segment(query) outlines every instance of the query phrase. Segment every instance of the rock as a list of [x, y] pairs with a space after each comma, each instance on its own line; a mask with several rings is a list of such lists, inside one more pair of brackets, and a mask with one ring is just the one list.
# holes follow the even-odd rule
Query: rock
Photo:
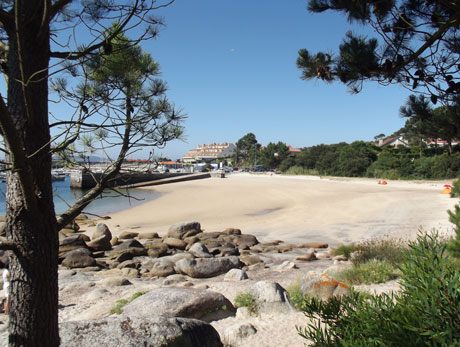
[[310, 261], [317, 260], [315, 253], [313, 250], [307, 251], [304, 255], [296, 257], [296, 260], [303, 261]]
[[194, 256], [198, 258], [209, 258], [213, 256], [209, 253], [209, 252], [208, 248], [203, 244], [200, 242], [196, 242], [198, 243], [194, 243], [189, 249], [188, 252], [189, 252]]
[[282, 253], [289, 252], [296, 248], [297, 248], [297, 246], [293, 244], [285, 244], [283, 245], [278, 245], [278, 250]]
[[205, 290], [209, 289], [209, 285], [202, 283], [203, 284], [199, 284], [195, 286], [196, 289]]
[[317, 259], [329, 259], [331, 258], [331, 254], [330, 251], [324, 251], [320, 252], [316, 252], [315, 255]]
[[96, 320], [65, 322], [59, 324], [59, 329], [62, 347], [88, 347], [97, 346], [112, 347], [133, 346], [169, 346], [194, 347], [198, 346], [207, 347], [222, 347], [223, 345], [217, 332], [210, 324], [195, 319], [179, 318], [170, 318], [159, 316], [144, 318], [129, 317], [122, 315], [115, 317], [109, 317]]
[[220, 247], [218, 247], [211, 250], [210, 248], [210, 251], [213, 255], [219, 257], [234, 256], [239, 255], [239, 249], [233, 245], [228, 243]]
[[182, 239], [182, 240], [187, 237], [195, 235], [201, 232], [201, 226], [199, 222], [181, 222], [183, 223], [178, 223], [171, 226], [168, 231], [167, 233], [167, 237], [177, 238], [178, 239]]
[[328, 299], [333, 296], [342, 295], [349, 295], [349, 290], [348, 286], [336, 280], [329, 275], [324, 273], [320, 273], [315, 271], [309, 271], [301, 280], [300, 288], [303, 294], [310, 296], [315, 296], [319, 297], [323, 299]]
[[119, 244], [120, 244], [120, 243], [117, 236], [113, 236], [111, 240], [110, 241], [110, 242], [112, 246], [113, 247]]
[[228, 235], [222, 232], [203, 232], [196, 235], [201, 241], [203, 241], [213, 239], [218, 239], [219, 237], [223, 235]]
[[118, 235], [118, 239], [121, 240], [133, 239], [139, 235], [139, 233], [135, 232], [123, 231]]
[[145, 239], [149, 240], [154, 239], [158, 239], [159, 237], [158, 233], [156, 232], [145, 232], [143, 233], [139, 233], [138, 235], [138, 239]]
[[129, 268], [138, 268], [140, 262], [131, 260], [127, 260], [122, 262], [116, 266], [118, 269]]
[[174, 267], [174, 263], [170, 261], [166, 260], [160, 260], [156, 262], [154, 262], [149, 271], [150, 276], [166, 277], [168, 276], [176, 273]]
[[234, 239], [233, 238], [233, 243], [240, 249], [247, 249], [259, 243], [257, 239], [254, 235], [247, 234], [243, 234], [241, 235], [236, 235]]
[[153, 241], [149, 241], [144, 244], [144, 247], [153, 252], [153, 251], [155, 252], [151, 254], [158, 254], [158, 256], [162, 256], [166, 255], [170, 251], [169, 247], [160, 240], [157, 240]]
[[166, 288], [156, 288], [141, 296], [124, 306], [123, 313], [132, 317], [151, 317], [153, 313], [168, 317], [176, 317], [195, 318], [210, 322], [211, 321], [229, 317], [234, 315], [236, 311], [230, 301], [221, 294], [216, 292], [199, 290], [191, 288], [177, 288], [170, 287]]
[[91, 242], [87, 242], [87, 246], [92, 249], [96, 251], [106, 251], [112, 249], [112, 246], [110, 242], [111, 238], [108, 238], [104, 235], [103, 235], [99, 237], [90, 241]]
[[170, 247], [179, 249], [183, 250], [186, 248], [187, 244], [186, 242], [182, 240], [177, 238], [168, 237], [163, 240], [163, 242], [164, 244]]
[[59, 253], [67, 252], [80, 248], [85, 248], [87, 247], [85, 242], [82, 237], [82, 235], [74, 235], [76, 236], [71, 236], [65, 238], [59, 242]]
[[123, 268], [122, 270], [121, 268], [122, 275], [129, 278], [137, 278], [139, 275], [139, 271], [137, 269], [129, 268]]
[[184, 240], [187, 244], [187, 246], [186, 250], [188, 250], [188, 248], [189, 248], [194, 244], [200, 241], [200, 239], [196, 236], [192, 236], [184, 238]]
[[62, 260], [62, 265], [68, 268], [82, 268], [92, 266], [96, 264], [96, 260], [92, 256], [91, 252], [86, 248], [80, 248], [74, 250], [67, 253], [63, 261]]
[[298, 268], [294, 262], [290, 261], [284, 261], [283, 263], [276, 265], [275, 264], [272, 268], [273, 270], [282, 271], [293, 269], [297, 269]]
[[331, 259], [334, 261], [348, 261], [348, 258], [344, 255], [338, 255], [336, 256], [335, 256]]
[[222, 232], [229, 235], [240, 235], [242, 234], [240, 229], [230, 228], [228, 228], [222, 231]]
[[207, 250], [214, 249], [220, 247], [222, 247], [225, 243], [226, 242], [221, 240], [215, 239], [205, 239], [200, 241], [209, 249]]
[[296, 246], [299, 248], [328, 248], [328, 244], [326, 243], [314, 242], [310, 242], [308, 243], [304, 243], [300, 245]]
[[106, 289], [102, 288], [98, 288], [93, 290], [88, 293], [85, 294], [85, 299], [87, 300], [94, 301], [102, 299], [109, 294], [109, 291]]
[[180, 273], [185, 274], [193, 278], [207, 278], [217, 276], [224, 273], [233, 268], [237, 268], [241, 267], [238, 257], [232, 256], [228, 256], [230, 257], [214, 258], [180, 259], [176, 264], [176, 271]]
[[286, 313], [292, 311], [293, 309], [289, 303], [288, 294], [284, 288], [276, 282], [266, 281], [259, 281], [249, 290], [249, 294], [253, 296], [256, 301], [258, 305], [258, 311], [262, 313], [275, 313], [273, 312]]
[[232, 270], [228, 271], [224, 278], [224, 281], [239, 281], [243, 280], [248, 279], [246, 272], [240, 269], [230, 269]]
[[109, 239], [109, 242], [112, 238], [112, 234], [109, 229], [107, 225], [103, 223], [98, 223], [96, 227], [96, 230], [93, 232], [92, 239], [96, 239], [102, 236], [104, 236]]
[[165, 286], [174, 285], [187, 281], [187, 279], [184, 275], [178, 274], [173, 274], [164, 279], [163, 283], [161, 283]]
[[276, 241], [265, 242], [257, 244], [262, 247], [265, 247], [276, 246], [284, 242], [280, 240], [274, 240]]
[[253, 265], [259, 263], [263, 263], [263, 260], [257, 255], [245, 255], [240, 257], [240, 261], [246, 265], [247, 266]]
[[109, 277], [101, 280], [100, 282], [103, 287], [114, 287], [121, 286], [129, 285], [133, 284], [127, 279], [122, 277]]
[[112, 255], [118, 255], [124, 253], [128, 251], [133, 253], [136, 256], [146, 255], [148, 250], [144, 248], [143, 245], [136, 240], [131, 239], [125, 241], [118, 245], [114, 247], [110, 253]]
[[231, 344], [232, 345], [236, 345], [243, 339], [249, 336], [253, 335], [257, 333], [257, 330], [252, 324], [248, 323], [240, 323], [236, 325], [234, 325], [226, 329], [225, 330], [223, 334], [226, 338], [226, 342]]
[[60, 279], [71, 278], [73, 276], [77, 274], [77, 273], [75, 270], [71, 270], [63, 269], [58, 271], [58, 278]]

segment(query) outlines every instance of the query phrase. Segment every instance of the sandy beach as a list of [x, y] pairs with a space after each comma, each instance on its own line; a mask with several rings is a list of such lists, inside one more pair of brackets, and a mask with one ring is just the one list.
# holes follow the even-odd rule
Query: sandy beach
[[388, 185], [379, 185], [377, 179], [323, 178], [312, 176], [287, 176], [268, 174], [233, 173], [224, 178], [213, 178], [149, 187], [143, 189], [152, 189], [161, 194], [160, 198], [145, 203], [139, 206], [109, 215], [111, 219], [104, 221], [115, 235], [120, 232], [133, 229], [139, 232], [146, 231], [156, 231], [162, 236], [172, 224], [184, 221], [199, 221], [205, 231], [218, 231], [230, 227], [241, 229], [245, 233], [253, 234], [263, 241], [270, 241], [280, 239], [286, 242], [299, 243], [310, 241], [320, 241], [335, 245], [388, 235], [401, 238], [414, 238], [420, 228], [427, 230], [435, 228], [444, 233], [452, 232], [452, 226], [448, 221], [447, 210], [452, 208], [458, 200], [441, 193], [444, 184], [451, 184], [453, 180], [441, 181], [388, 181]]

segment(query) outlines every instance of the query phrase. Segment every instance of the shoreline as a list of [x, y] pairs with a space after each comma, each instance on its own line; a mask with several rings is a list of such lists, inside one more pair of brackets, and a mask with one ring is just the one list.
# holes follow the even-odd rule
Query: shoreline
[[[161, 236], [165, 234], [171, 224], [186, 221], [199, 221], [205, 231], [218, 231], [229, 227], [241, 229], [243, 233], [253, 234], [263, 241], [273, 241], [278, 239], [294, 243], [317, 241], [338, 245], [387, 235], [400, 238], [414, 239], [420, 226], [425, 230], [436, 228], [442, 233], [452, 233], [452, 226], [448, 221], [447, 210], [452, 208], [458, 201], [440, 193], [445, 183], [451, 184], [453, 180], [433, 181], [396, 181], [388, 180], [388, 185], [379, 185], [377, 179], [306, 176], [292, 176], [234, 173], [227, 177], [176, 183], [167, 185], [141, 188], [159, 193], [160, 197], [132, 208], [109, 214], [111, 219], [103, 221], [116, 236], [121, 232], [134, 229], [138, 232], [157, 232]], [[91, 234], [95, 227], [86, 230]]]

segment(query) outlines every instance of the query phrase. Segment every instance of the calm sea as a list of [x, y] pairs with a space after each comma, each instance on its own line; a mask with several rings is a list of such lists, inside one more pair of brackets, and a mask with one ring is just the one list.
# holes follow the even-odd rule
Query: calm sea
[[[93, 201], [83, 212], [90, 213], [102, 216], [108, 214], [130, 208], [160, 197], [160, 193], [151, 190], [131, 189], [128, 191], [123, 189], [123, 193], [128, 194], [133, 198], [129, 198], [120, 196], [110, 190], [105, 191], [101, 196]], [[71, 205], [87, 191], [83, 190], [70, 188], [70, 178], [68, 175], [64, 181], [57, 181], [53, 182], [54, 196], [54, 201], [56, 213], [64, 213], [68, 206]], [[6, 186], [4, 182], [0, 182], [0, 214], [5, 214], [6, 207], [5, 200], [5, 192]]]

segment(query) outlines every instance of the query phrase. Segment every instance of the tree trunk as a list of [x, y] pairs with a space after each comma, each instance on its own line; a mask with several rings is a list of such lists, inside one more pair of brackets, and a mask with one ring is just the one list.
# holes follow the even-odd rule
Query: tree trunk
[[47, 75], [49, 60], [49, 21], [44, 10], [50, 6], [50, 1], [36, 0], [16, 1], [15, 28], [6, 28], [9, 44], [8, 66], [9, 70], [8, 89], [8, 110], [12, 118], [19, 137], [15, 144], [8, 143], [10, 154], [13, 146], [21, 145], [21, 149], [25, 154], [25, 161], [20, 166], [13, 154], [8, 157], [13, 163], [13, 170], [8, 174], [6, 195], [7, 235], [16, 245], [19, 251], [11, 257], [10, 269], [11, 273], [9, 341], [9, 346], [59, 346], [58, 321], [57, 253], [58, 246], [51, 180], [50, 134], [48, 120], [48, 96]]

